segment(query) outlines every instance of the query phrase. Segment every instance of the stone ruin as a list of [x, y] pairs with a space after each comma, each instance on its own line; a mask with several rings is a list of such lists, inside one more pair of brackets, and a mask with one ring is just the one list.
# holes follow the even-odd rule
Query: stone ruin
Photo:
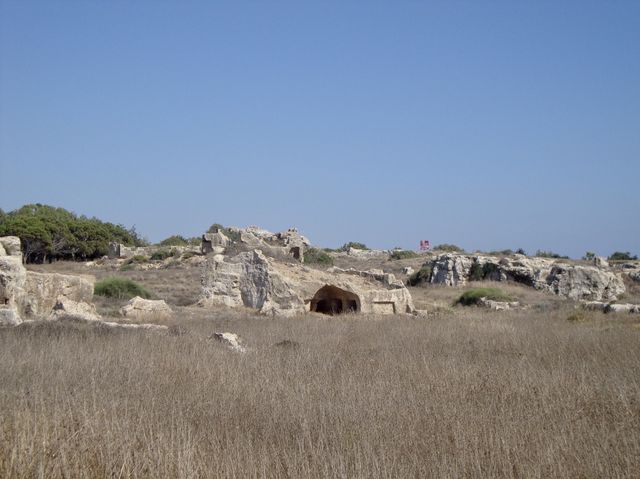
[[[310, 246], [310, 241], [298, 232], [296, 228], [290, 228], [284, 232], [274, 233], [255, 226], [245, 228], [229, 228], [230, 232], [234, 233], [238, 238], [234, 245], [237, 249], [249, 251], [255, 249], [259, 249], [269, 256], [283, 258], [289, 258], [304, 263], [304, 253]], [[232, 243], [231, 239], [218, 229], [212, 232], [202, 235], [201, 252], [205, 254], [224, 254], [226, 250]]]
[[415, 311], [410, 293], [402, 281], [381, 271], [361, 271], [332, 268], [326, 271], [315, 270], [296, 263], [279, 262], [264, 255], [262, 251], [256, 250], [240, 253], [228, 259], [221, 255], [208, 257], [203, 272], [201, 297], [198, 304], [205, 307], [217, 305], [253, 308], [264, 314], [289, 316], [313, 312], [331, 315], [350, 312], [381, 314], [411, 313]]

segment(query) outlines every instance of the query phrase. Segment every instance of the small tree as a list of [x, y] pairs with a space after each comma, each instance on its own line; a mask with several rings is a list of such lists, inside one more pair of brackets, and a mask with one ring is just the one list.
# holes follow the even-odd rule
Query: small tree
[[348, 242], [343, 245], [343, 246], [339, 249], [343, 251], [347, 251], [351, 248], [363, 250], [367, 250], [371, 249], [364, 244], [365, 243], [357, 242]]
[[588, 251], [584, 254], [584, 255], [582, 259], [585, 260], [591, 261], [595, 259], [596, 255], [594, 252]]
[[184, 246], [188, 245], [188, 240], [182, 236], [180, 235], [173, 235], [163, 240], [159, 243], [162, 246]]
[[629, 252], [619, 252], [617, 251], [610, 255], [608, 259], [611, 260], [617, 260], [622, 261], [635, 260], [639, 259], [637, 255], [632, 256]]

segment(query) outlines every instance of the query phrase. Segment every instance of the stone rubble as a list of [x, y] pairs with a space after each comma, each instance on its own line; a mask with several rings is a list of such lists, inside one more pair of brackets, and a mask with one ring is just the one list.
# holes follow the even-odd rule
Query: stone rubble
[[120, 314], [127, 319], [147, 319], [151, 318], [158, 319], [165, 319], [172, 316], [173, 312], [164, 300], [148, 300], [137, 296], [132, 299], [120, 309]]

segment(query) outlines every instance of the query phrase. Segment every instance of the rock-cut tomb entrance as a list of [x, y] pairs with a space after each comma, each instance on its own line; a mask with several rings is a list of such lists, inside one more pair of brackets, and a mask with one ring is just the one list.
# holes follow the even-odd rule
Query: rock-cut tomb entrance
[[333, 315], [350, 312], [356, 312], [360, 311], [360, 298], [355, 294], [332, 285], [325, 285], [316, 292], [310, 303], [310, 311], [329, 315]]

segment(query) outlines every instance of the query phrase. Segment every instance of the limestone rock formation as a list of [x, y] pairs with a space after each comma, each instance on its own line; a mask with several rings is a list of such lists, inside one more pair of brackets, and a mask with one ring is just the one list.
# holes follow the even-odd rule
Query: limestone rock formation
[[5, 237], [0, 237], [0, 256], [9, 256], [22, 257], [21, 247], [21, 243], [19, 238], [14, 236], [7, 236]]
[[214, 252], [214, 248], [220, 248], [218, 254], [224, 250], [230, 243], [230, 239], [220, 231], [215, 231], [217, 232], [203, 234], [201, 244], [201, 251], [204, 255], [213, 252]]
[[606, 313], [640, 313], [640, 305], [634, 304], [621, 304], [613, 303], [609, 304], [605, 310]]
[[77, 302], [63, 296], [61, 296], [57, 301], [52, 310], [49, 319], [55, 320], [65, 316], [69, 316], [87, 321], [99, 321], [102, 319], [98, 314], [94, 305], [84, 302]]
[[392, 275], [381, 272], [364, 272], [334, 268], [326, 271], [315, 270], [301, 265], [279, 262], [267, 257], [259, 250], [241, 253], [227, 260], [209, 258], [203, 272], [201, 297], [199, 302], [200, 306], [223, 305], [235, 307], [242, 306], [257, 309], [263, 314], [276, 315], [295, 315], [311, 311], [329, 314], [336, 314], [348, 311], [386, 314], [414, 312], [414, 308], [410, 294], [402, 282]]
[[539, 290], [546, 291], [575, 300], [613, 300], [625, 291], [624, 283], [619, 275], [606, 268], [565, 263], [546, 258], [530, 258], [523, 255], [501, 258], [476, 255], [477, 256], [447, 253], [437, 256], [424, 266], [431, 267], [430, 283], [453, 286], [464, 285], [469, 281], [486, 279], [496, 281], [504, 281], [509, 280], [525, 284]]
[[165, 318], [171, 317], [172, 313], [171, 309], [164, 300], [149, 300], [136, 296], [123, 306], [120, 310], [121, 315], [130, 319]]
[[91, 276], [78, 276], [53, 273], [44, 273], [28, 272], [26, 286], [27, 296], [23, 301], [23, 307], [27, 316], [40, 317], [47, 316], [61, 298], [73, 301], [77, 303], [90, 303], [93, 297], [94, 283], [94, 278]]
[[1, 322], [8, 324], [18, 324], [25, 318], [47, 318], [51, 313], [58, 302], [90, 303], [93, 296], [93, 277], [85, 277], [57, 274], [39, 273], [27, 271], [22, 262], [22, 255], [20, 249], [20, 239], [13, 237], [0, 237], [0, 244], [2, 248], [0, 252], [5, 254], [0, 257], [0, 310]]
[[444, 284], [450, 286], [456, 286], [465, 284], [467, 280], [473, 260], [466, 256], [450, 254], [444, 254], [435, 259], [431, 265], [431, 277], [430, 282], [436, 284]]
[[[238, 228], [232, 227], [227, 229], [238, 238], [234, 244], [236, 251], [250, 251], [258, 249], [268, 256], [282, 258], [291, 258], [300, 262], [304, 262], [304, 252], [310, 247], [310, 241], [298, 232], [296, 228], [290, 228], [284, 232], [274, 233], [256, 226], [252, 226], [245, 228]], [[223, 254], [225, 249], [231, 244], [230, 240], [220, 231], [213, 233], [208, 233], [203, 236], [201, 249], [203, 253]], [[222, 247], [224, 251], [215, 251], [215, 246]]]

